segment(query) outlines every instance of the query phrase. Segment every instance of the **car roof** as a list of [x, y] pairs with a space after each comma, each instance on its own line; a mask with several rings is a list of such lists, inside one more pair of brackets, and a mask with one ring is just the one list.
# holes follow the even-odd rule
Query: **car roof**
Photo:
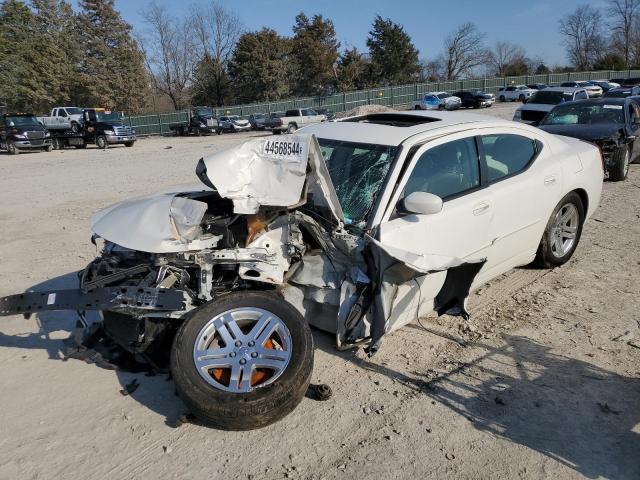
[[431, 92], [426, 92], [425, 95], [434, 95], [445, 94], [449, 94], [449, 92], [443, 91], [435, 91]]
[[573, 101], [567, 102], [561, 104], [561, 106], [578, 104], [583, 105], [605, 105], [603, 104], [612, 105], [623, 105], [627, 103], [630, 99], [638, 97], [600, 97], [598, 98], [593, 98]]
[[545, 92], [553, 92], [572, 93], [578, 91], [584, 90], [584, 88], [582, 87], [548, 87], [543, 90]]
[[[399, 111], [395, 112], [376, 113], [347, 118], [337, 122], [325, 122], [304, 127], [299, 132], [314, 134], [318, 137], [343, 141], [398, 146], [408, 139], [416, 135], [431, 132], [436, 136], [479, 126], [485, 127], [496, 126], [513, 126], [514, 122], [490, 116], [470, 113], [438, 111]], [[395, 126], [383, 123], [390, 123], [394, 121], [407, 124], [402, 126]], [[523, 127], [522, 123], [517, 126]]]

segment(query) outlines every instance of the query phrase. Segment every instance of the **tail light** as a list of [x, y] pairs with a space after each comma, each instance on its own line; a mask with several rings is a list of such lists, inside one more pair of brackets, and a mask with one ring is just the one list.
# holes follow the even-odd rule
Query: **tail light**
[[283, 122], [282, 122], [281, 118], [274, 118], [274, 124], [278, 126], [282, 126]]

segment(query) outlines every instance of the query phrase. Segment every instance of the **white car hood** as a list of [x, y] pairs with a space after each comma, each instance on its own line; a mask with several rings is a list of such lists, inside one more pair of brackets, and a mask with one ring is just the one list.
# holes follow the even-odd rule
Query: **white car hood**
[[[344, 216], [315, 136], [307, 134], [282, 135], [275, 140], [270, 137], [252, 139], [242, 144], [204, 158], [198, 164], [196, 173], [207, 186], [215, 189], [221, 197], [232, 200], [235, 214], [256, 214], [261, 206], [296, 207], [306, 203], [307, 194], [312, 194], [314, 205], [328, 209], [339, 225], [344, 224]], [[115, 204], [94, 214], [91, 220], [92, 230], [96, 235], [126, 248], [153, 253], [165, 253], [198, 250], [215, 246], [218, 237], [203, 238], [199, 236], [199, 225], [206, 211], [206, 203], [184, 197], [179, 193], [193, 192], [206, 189], [201, 187], [168, 192]]]

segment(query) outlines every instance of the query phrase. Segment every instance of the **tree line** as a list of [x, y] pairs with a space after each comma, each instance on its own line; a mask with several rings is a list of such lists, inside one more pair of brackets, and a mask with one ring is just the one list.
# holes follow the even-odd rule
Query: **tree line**
[[586, 4], [578, 6], [574, 11], [565, 18], [559, 20], [559, 31], [563, 38], [569, 61], [578, 70], [619, 70], [632, 68], [640, 66], [640, 0], [608, 0], [603, 8], [599, 8]]
[[[12, 110], [43, 112], [57, 104], [99, 106], [135, 113], [160, 109], [155, 100], [166, 102], [176, 110], [195, 104], [217, 106], [252, 102], [271, 101], [297, 96], [322, 96], [344, 91], [431, 81], [452, 80], [482, 76], [516, 76], [551, 71], [541, 59], [529, 56], [522, 46], [504, 40], [488, 46], [485, 34], [472, 23], [462, 23], [447, 35], [430, 58], [420, 52], [403, 26], [388, 18], [375, 16], [367, 36], [365, 50], [341, 45], [333, 21], [320, 14], [310, 15], [301, 12], [295, 17], [291, 36], [282, 35], [269, 27], [247, 32], [238, 13], [216, 0], [190, 7], [189, 14], [179, 17], [154, 2], [146, 4], [143, 11], [144, 23], [136, 33], [114, 7], [114, 0], [80, 0], [75, 11], [67, 0], [5, 0], [0, 7], [0, 104]], [[559, 22], [559, 27], [572, 67], [550, 67], [556, 70], [623, 68], [640, 63], [640, 0], [610, 0], [606, 14], [586, 4]]]

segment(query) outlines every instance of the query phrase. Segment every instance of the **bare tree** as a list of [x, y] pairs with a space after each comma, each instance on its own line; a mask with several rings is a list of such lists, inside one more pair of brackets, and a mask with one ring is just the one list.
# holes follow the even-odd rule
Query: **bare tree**
[[227, 66], [237, 42], [243, 31], [243, 26], [239, 16], [233, 11], [227, 9], [217, 0], [211, 0], [208, 4], [195, 7], [190, 19], [190, 23], [198, 43], [199, 60], [198, 65], [199, 71], [197, 88], [207, 90], [198, 96], [205, 97], [211, 97], [218, 106], [225, 103], [225, 95], [228, 90]]
[[613, 32], [613, 42], [624, 58], [627, 68], [629, 68], [631, 63], [631, 57], [636, 18], [640, 9], [640, 0], [608, 0], [608, 12], [612, 20], [610, 25]]
[[529, 64], [525, 51], [521, 46], [505, 41], [498, 41], [495, 45], [493, 51], [489, 52], [488, 58], [488, 62], [491, 67], [492, 71], [491, 73], [499, 77], [507, 76], [509, 68], [515, 65]]
[[559, 32], [564, 36], [567, 49], [568, 57], [577, 70], [586, 70], [591, 68], [601, 53], [603, 40], [602, 33], [602, 23], [600, 11], [588, 5], [578, 6], [575, 11], [564, 19], [559, 20]]
[[444, 72], [447, 79], [454, 80], [464, 76], [470, 75], [474, 69], [484, 64], [487, 59], [487, 51], [484, 45], [484, 34], [478, 31], [474, 24], [469, 22], [461, 25], [446, 38], [444, 45], [444, 53], [440, 60], [444, 67]]
[[164, 7], [152, 2], [144, 12], [144, 16], [148, 29], [144, 43], [153, 85], [156, 90], [167, 95], [171, 100], [173, 105], [176, 110], [183, 108], [189, 104], [189, 88], [193, 75], [195, 56], [195, 48], [187, 26], [173, 20]]

